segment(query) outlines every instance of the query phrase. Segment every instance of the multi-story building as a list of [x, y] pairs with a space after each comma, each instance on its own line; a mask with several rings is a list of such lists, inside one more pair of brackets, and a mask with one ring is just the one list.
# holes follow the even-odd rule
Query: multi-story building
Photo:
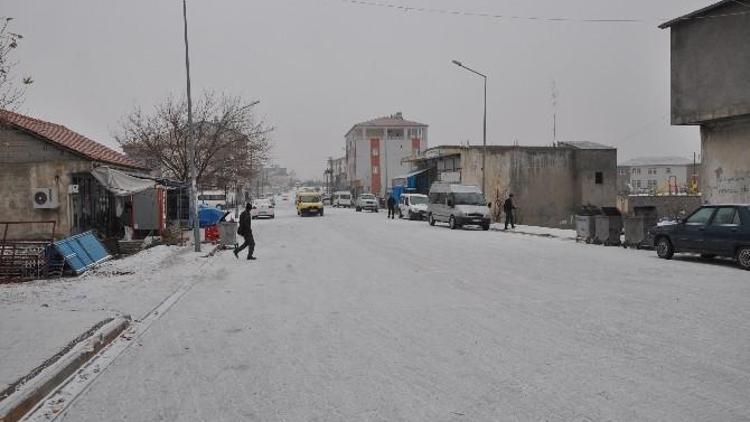
[[409, 173], [412, 168], [410, 163], [403, 160], [425, 150], [428, 144], [428, 125], [403, 119], [403, 114], [399, 112], [393, 115], [356, 124], [346, 133], [346, 163], [350, 189], [356, 193], [369, 192], [383, 198], [390, 187], [389, 181], [395, 177]]
[[659, 27], [671, 29], [671, 120], [673, 125], [699, 125], [701, 129], [701, 153], [700, 180], [704, 200], [709, 203], [750, 203], [750, 49], [747, 44], [750, 39], [750, 15], [747, 2], [732, 0], [722, 0], [689, 14], [665, 23]]
[[696, 193], [698, 189], [698, 163], [684, 157], [643, 157], [629, 160], [618, 165], [618, 190], [620, 194], [673, 194]]

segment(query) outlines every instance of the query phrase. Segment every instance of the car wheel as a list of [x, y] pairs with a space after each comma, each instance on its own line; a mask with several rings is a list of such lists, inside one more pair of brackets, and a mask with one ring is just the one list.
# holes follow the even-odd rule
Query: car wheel
[[373, 210], [374, 213], [378, 213], [379, 211], [377, 208]]
[[458, 226], [454, 217], [455, 216], [451, 216], [449, 219], [449, 226], [451, 230], [454, 230], [459, 227]]
[[320, 217], [324, 216], [324, 211], [322, 208], [319, 212], [319, 216], [322, 216]]
[[737, 253], [737, 262], [740, 267], [746, 270], [750, 270], [750, 247], [740, 247]]
[[414, 215], [411, 210], [409, 210], [407, 216], [409, 221], [410, 220], [415, 220]]
[[483, 224], [482, 228], [484, 231], [488, 231], [490, 229], [490, 225], [488, 224], [484, 225]]
[[656, 248], [657, 254], [660, 258], [665, 259], [672, 259], [674, 252], [674, 248], [671, 242], [668, 237], [662, 235], [656, 242]]
[[358, 207], [356, 207], [355, 210], [357, 212], [361, 212], [361, 209]]
[[430, 214], [428, 218], [429, 225], [434, 227], [436, 222], [432, 214]]
[[401, 209], [399, 209], [399, 219], [403, 219], [404, 218], [403, 213]]

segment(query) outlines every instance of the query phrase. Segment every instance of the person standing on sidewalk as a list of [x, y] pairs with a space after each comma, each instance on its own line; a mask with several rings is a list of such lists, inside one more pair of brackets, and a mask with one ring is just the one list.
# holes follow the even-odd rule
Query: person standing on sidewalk
[[236, 258], [239, 258], [239, 254], [243, 249], [248, 248], [248, 254], [247, 259], [250, 260], [258, 259], [253, 256], [255, 247], [255, 243], [252, 231], [251, 223], [252, 219], [251, 213], [252, 205], [251, 203], [247, 203], [244, 211], [240, 215], [238, 232], [244, 239], [244, 243], [240, 246], [235, 248], [233, 252]]
[[388, 198], [387, 202], [388, 214], [388, 218], [393, 219], [395, 218], [395, 211], [396, 201], [392, 194]]
[[507, 230], [509, 223], [514, 230], [515, 226], [514, 211], [516, 208], [513, 201], [513, 194], [511, 193], [504, 203], [503, 208], [506, 216], [505, 221], [505, 230]]

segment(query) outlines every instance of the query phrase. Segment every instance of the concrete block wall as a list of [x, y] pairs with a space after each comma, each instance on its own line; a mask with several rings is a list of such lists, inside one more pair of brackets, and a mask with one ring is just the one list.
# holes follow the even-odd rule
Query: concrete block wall
[[701, 126], [702, 160], [700, 172], [701, 188], [706, 202], [710, 204], [731, 203], [750, 203], [750, 115], [742, 117]]

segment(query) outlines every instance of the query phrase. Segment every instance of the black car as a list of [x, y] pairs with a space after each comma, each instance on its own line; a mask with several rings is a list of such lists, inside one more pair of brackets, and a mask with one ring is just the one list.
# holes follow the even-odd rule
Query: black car
[[651, 229], [655, 248], [659, 257], [666, 259], [671, 259], [675, 253], [687, 252], [699, 254], [707, 259], [719, 256], [735, 258], [739, 266], [746, 270], [750, 270], [750, 205], [711, 205], [699, 208], [686, 218], [675, 224], [662, 225]]

